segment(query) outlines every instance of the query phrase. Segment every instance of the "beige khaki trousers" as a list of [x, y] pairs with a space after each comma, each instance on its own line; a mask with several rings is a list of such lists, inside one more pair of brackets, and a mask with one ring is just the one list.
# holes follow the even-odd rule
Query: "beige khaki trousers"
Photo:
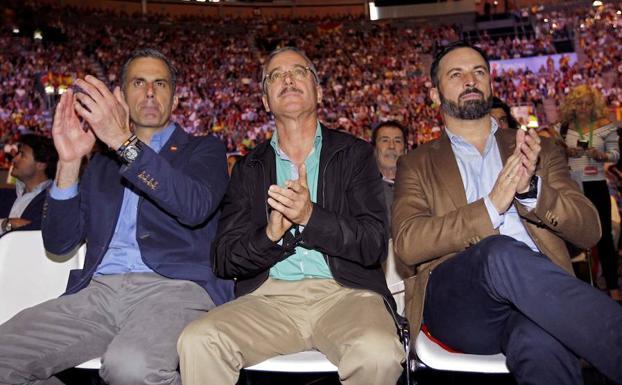
[[384, 385], [395, 384], [401, 373], [405, 354], [396, 332], [395, 324], [380, 295], [371, 291], [347, 288], [329, 279], [307, 279], [299, 281], [288, 281], [269, 279], [255, 291], [214, 309], [201, 318], [189, 324], [182, 333], [178, 342], [182, 380], [183, 385], [234, 385], [242, 368], [251, 366], [273, 356], [314, 349], [323, 352], [331, 362], [337, 366], [341, 383], [347, 385]]

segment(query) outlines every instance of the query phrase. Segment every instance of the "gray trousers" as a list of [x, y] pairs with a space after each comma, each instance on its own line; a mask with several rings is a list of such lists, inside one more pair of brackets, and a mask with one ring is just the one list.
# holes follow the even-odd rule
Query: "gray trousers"
[[153, 273], [129, 273], [117, 275], [95, 277], [89, 285], [78, 293], [51, 300], [23, 311], [0, 326], [0, 384], [36, 384], [48, 379], [58, 372], [73, 367], [93, 358], [102, 357], [101, 378], [110, 385], [157, 384], [181, 384], [176, 347], [178, 337], [185, 325], [203, 315], [215, 305], [204, 289], [194, 282], [169, 279]]

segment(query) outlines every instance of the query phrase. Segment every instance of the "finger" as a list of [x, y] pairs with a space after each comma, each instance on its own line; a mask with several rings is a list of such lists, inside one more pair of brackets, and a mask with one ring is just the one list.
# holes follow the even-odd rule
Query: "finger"
[[272, 209], [279, 211], [282, 215], [287, 216], [286, 214], [287, 208], [282, 204], [274, 199], [270, 197], [267, 200], [267, 202]]
[[519, 151], [522, 144], [524, 143], [525, 139], [525, 131], [521, 130], [523, 129], [518, 129], [516, 133], [516, 144], [515, 153]]
[[299, 182], [304, 188], [308, 188], [307, 181], [307, 177], [306, 166], [303, 162], [299, 168], [299, 179], [298, 177]]
[[124, 98], [123, 94], [119, 86], [116, 86], [114, 89], [113, 94], [115, 98], [123, 107], [125, 111], [129, 114], [129, 107], [126, 102]]
[[91, 75], [86, 75], [84, 80], [94, 86], [101, 95], [106, 98], [113, 96], [112, 94], [106, 85], [106, 84], [97, 78]]
[[64, 121], [65, 117], [64, 118], [65, 112], [65, 106], [68, 99], [67, 93], [62, 94], [60, 99], [56, 106], [52, 131], [53, 134], [57, 134], [61, 132], [61, 126], [60, 122]]
[[290, 199], [295, 199], [296, 197], [296, 193], [290, 189], [288, 188], [284, 188], [277, 185], [273, 185], [269, 187], [269, 192], [272, 191], [279, 194], [289, 198]]
[[293, 207], [294, 203], [294, 201], [288, 197], [280, 193], [275, 190], [270, 189], [268, 192], [269, 197], [277, 201], [287, 207]]
[[89, 82], [88, 82], [83, 79], [77, 79], [75, 83], [76, 83], [76, 85], [80, 87], [80, 91], [75, 93], [77, 94], [75, 95], [81, 94], [85, 94], [89, 96], [95, 100], [98, 99], [102, 99], [102, 95], [101, 94], [96, 87]]
[[96, 103], [89, 95], [81, 93], [77, 93], [75, 97], [80, 103], [82, 107], [87, 109], [91, 112], [95, 112], [94, 111], [97, 105]]
[[286, 181], [286, 186], [292, 191], [297, 194], [304, 192], [304, 187], [298, 182], [300, 181], [293, 181], [290, 180]]
[[87, 121], [91, 126], [92, 128], [91, 119], [92, 121], [92, 116], [91, 112], [81, 105], [80, 102], [76, 101], [72, 104], [77, 114]]

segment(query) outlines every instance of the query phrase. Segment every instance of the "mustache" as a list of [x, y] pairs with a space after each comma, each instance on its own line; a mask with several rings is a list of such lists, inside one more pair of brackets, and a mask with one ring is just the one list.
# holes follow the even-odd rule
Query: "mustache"
[[483, 92], [478, 89], [474, 88], [469, 88], [460, 94], [459, 97], [462, 97], [468, 94], [472, 93], [476, 93], [482, 96], [482, 97], [484, 96]]
[[288, 92], [296, 92], [301, 94], [304, 92], [301, 90], [293, 86], [289, 86], [284, 88], [279, 92], [278, 96], [282, 96], [284, 94]]

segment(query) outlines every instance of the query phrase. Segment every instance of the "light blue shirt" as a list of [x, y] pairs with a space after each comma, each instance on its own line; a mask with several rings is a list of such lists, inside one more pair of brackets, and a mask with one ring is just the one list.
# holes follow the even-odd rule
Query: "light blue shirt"
[[[270, 277], [283, 280], [299, 280], [307, 278], [322, 278], [331, 279], [332, 275], [322, 253], [315, 250], [299, 246], [295, 248], [295, 253], [273, 266], [270, 270]], [[322, 135], [320, 123], [318, 121], [317, 125], [314, 146], [305, 160], [307, 179], [311, 201], [317, 203], [317, 191], [319, 172], [319, 166], [322, 143]], [[278, 144], [278, 135], [276, 129], [271, 140], [271, 145], [274, 149], [276, 154], [277, 185], [284, 187], [287, 180], [294, 180], [298, 179], [298, 168], [281, 149]], [[299, 226], [299, 231], [303, 231], [305, 226]], [[293, 227], [290, 231], [293, 235], [295, 231]]]
[[[106, 275], [127, 273], [134, 272], [152, 272], [151, 268], [144, 264], [136, 238], [136, 228], [139, 197], [130, 184], [124, 190], [122, 205], [120, 210], [116, 227], [107, 251], [96, 271], [94, 275]], [[154, 134], [148, 144], [151, 149], [158, 153], [171, 136], [176, 126], [172, 123], [161, 131]], [[50, 193], [51, 198], [58, 200], [69, 199], [75, 197], [78, 193], [78, 184], [62, 189], [53, 184]]]
[[[495, 135], [498, 128], [496, 121], [492, 119], [491, 131], [484, 148], [483, 154], [474, 146], [461, 137], [446, 129], [459, 169], [468, 204], [483, 198], [489, 216], [494, 228], [499, 230], [502, 235], [507, 235], [524, 243], [535, 251], [539, 250], [521, 222], [520, 217], [513, 203], [505, 213], [499, 214], [488, 196], [491, 191], [503, 166]], [[537, 198], [519, 200], [519, 202], [530, 210], [536, 207]], [[541, 181], [538, 177], [538, 197], [539, 197]]]

